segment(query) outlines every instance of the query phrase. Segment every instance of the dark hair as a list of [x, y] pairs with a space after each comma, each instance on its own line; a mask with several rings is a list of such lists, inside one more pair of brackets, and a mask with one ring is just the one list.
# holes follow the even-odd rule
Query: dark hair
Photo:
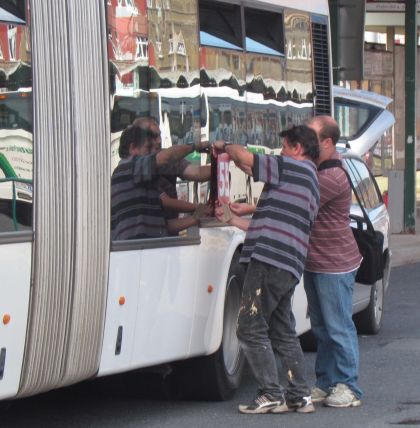
[[298, 143], [302, 146], [303, 150], [303, 154], [311, 159], [311, 160], [316, 161], [319, 156], [319, 147], [318, 138], [314, 130], [305, 125], [297, 125], [283, 131], [279, 134], [281, 137], [286, 138], [291, 147], [295, 147]]
[[120, 158], [127, 158], [130, 154], [130, 146], [132, 145], [135, 147], [142, 147], [151, 135], [152, 134], [150, 130], [144, 129], [137, 126], [130, 125], [121, 133], [120, 139], [119, 150], [118, 150]]

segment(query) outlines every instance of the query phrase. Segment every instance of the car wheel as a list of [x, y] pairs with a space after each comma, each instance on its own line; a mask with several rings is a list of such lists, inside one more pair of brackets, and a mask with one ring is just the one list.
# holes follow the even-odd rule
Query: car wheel
[[241, 299], [244, 276], [244, 269], [238, 264], [239, 254], [236, 254], [232, 262], [228, 277], [225, 300], [223, 323], [223, 331], [222, 342], [218, 350], [210, 356], [195, 358], [181, 363], [175, 371], [174, 375], [177, 378], [181, 397], [208, 400], [227, 400], [233, 396], [241, 381], [245, 360], [244, 355], [236, 335], [236, 329]]
[[359, 334], [377, 334], [380, 330], [382, 319], [384, 303], [384, 292], [385, 294], [384, 280], [381, 279], [371, 286], [371, 291], [369, 304], [367, 308], [354, 316], [355, 324]]

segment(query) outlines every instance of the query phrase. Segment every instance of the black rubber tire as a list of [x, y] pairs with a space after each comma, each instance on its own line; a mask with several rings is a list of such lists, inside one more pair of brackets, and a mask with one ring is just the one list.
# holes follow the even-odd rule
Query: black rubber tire
[[317, 341], [311, 329], [308, 331], [299, 336], [301, 346], [303, 351], [306, 352], [317, 352]]
[[370, 299], [368, 307], [359, 313], [354, 315], [354, 321], [359, 334], [374, 335], [380, 331], [383, 316], [384, 298], [385, 291], [383, 278], [371, 286], [371, 290]]
[[[182, 398], [217, 401], [227, 400], [232, 398], [239, 385], [241, 380], [245, 362], [243, 351], [239, 348], [230, 369], [226, 366], [224, 351], [224, 341], [226, 339], [225, 334], [219, 348], [214, 354], [204, 357], [195, 358], [179, 363], [174, 366], [174, 371], [172, 377], [173, 384], [176, 384], [175, 388], [177, 397]], [[235, 293], [239, 292], [239, 299], [242, 292], [244, 276], [244, 268], [238, 264], [239, 256], [238, 252], [233, 259], [229, 272], [228, 279], [228, 287], [236, 287]], [[232, 327], [236, 333], [236, 322], [229, 328], [232, 335]], [[234, 304], [236, 312], [236, 305], [239, 314], [239, 302]], [[226, 297], [232, 289], [227, 288]], [[225, 300], [225, 311], [228, 303]], [[237, 294], [234, 295], [236, 300]]]

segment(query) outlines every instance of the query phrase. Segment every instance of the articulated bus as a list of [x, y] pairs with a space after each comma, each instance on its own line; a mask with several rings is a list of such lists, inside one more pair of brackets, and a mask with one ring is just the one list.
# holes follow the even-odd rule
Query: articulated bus
[[[110, 232], [111, 174], [117, 163], [120, 133], [138, 117], [151, 116], [159, 121], [165, 147], [221, 138], [248, 146], [250, 150], [274, 152], [279, 148], [278, 132], [313, 115], [331, 113], [331, 77], [328, 0], [91, 0], [2, 0], [0, 14], [0, 399], [24, 397], [96, 377], [145, 368], [163, 370], [206, 398], [228, 399], [239, 385], [244, 361], [235, 333], [244, 270], [237, 264], [245, 233], [211, 219], [175, 237], [113, 241]], [[299, 335], [309, 329], [304, 291], [301, 285], [296, 290], [293, 303]], [[243, 199], [244, 194], [232, 176], [233, 199]], [[205, 155], [193, 154], [191, 162], [206, 162]]]

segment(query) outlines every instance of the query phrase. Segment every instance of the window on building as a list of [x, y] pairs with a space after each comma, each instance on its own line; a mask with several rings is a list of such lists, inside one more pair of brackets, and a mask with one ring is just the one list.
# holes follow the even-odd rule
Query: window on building
[[9, 52], [10, 60], [16, 60], [16, 34], [17, 30], [16, 26], [10, 25], [8, 25], [8, 32], [7, 30], [8, 38]]
[[148, 57], [148, 39], [145, 37], [137, 37], [136, 40], [136, 59], [147, 59]]

